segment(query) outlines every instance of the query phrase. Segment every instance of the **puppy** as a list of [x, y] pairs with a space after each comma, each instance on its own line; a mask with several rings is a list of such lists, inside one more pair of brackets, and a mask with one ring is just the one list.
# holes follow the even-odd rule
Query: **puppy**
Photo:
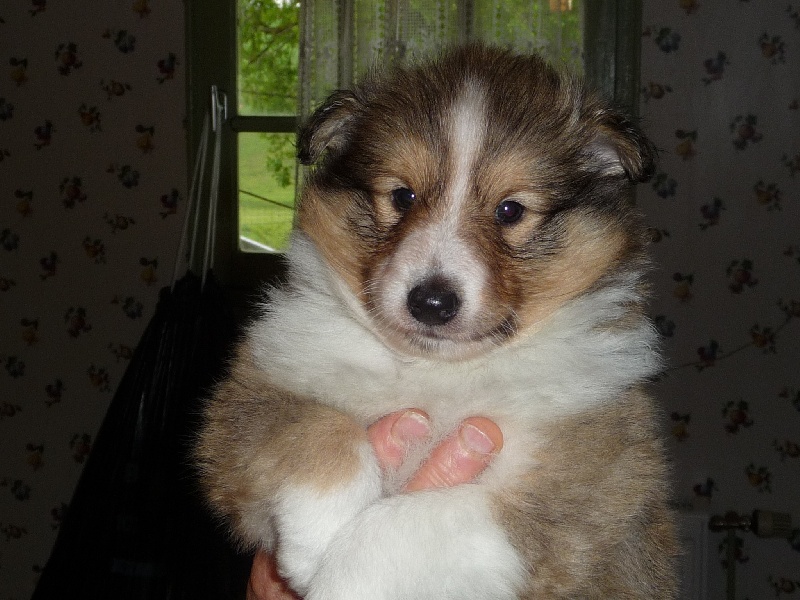
[[[563, 76], [540, 59], [477, 45], [450, 51], [436, 61], [373, 75], [352, 91], [335, 92], [311, 117], [299, 135], [299, 159], [315, 167], [304, 186], [288, 258], [288, 281], [272, 291], [260, 317], [249, 328], [225, 379], [209, 401], [197, 453], [207, 498], [243, 546], [275, 552], [280, 573], [308, 600], [483, 599], [658, 599], [675, 597], [674, 536], [667, 496], [666, 468], [653, 405], [641, 385], [660, 370], [657, 335], [645, 315], [645, 230], [629, 199], [628, 187], [652, 174], [653, 149], [632, 123], [573, 78]], [[505, 447], [473, 484], [402, 494], [402, 484], [436, 445], [470, 415], [489, 417], [502, 429]], [[412, 449], [399, 472], [381, 473], [364, 429], [384, 415], [412, 406], [428, 413], [434, 430], [429, 445]]]

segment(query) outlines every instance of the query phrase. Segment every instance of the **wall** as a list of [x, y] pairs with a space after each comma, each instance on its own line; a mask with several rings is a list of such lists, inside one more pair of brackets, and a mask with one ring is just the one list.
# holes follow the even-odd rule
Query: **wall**
[[[147, 319], [153, 313], [158, 289], [170, 279], [185, 192], [183, 8], [181, 0], [120, 0], [97, 2], [23, 0], [0, 7], [0, 347], [0, 600], [29, 597], [100, 421]], [[655, 389], [667, 408], [665, 423], [674, 455], [678, 497], [687, 508], [704, 513], [761, 508], [800, 512], [800, 338], [797, 318], [800, 312], [800, 121], [800, 3], [733, 0], [645, 0], [641, 107], [645, 128], [662, 149], [661, 167], [653, 184], [640, 189], [640, 203], [649, 215], [656, 239], [655, 308], [673, 367]], [[782, 540], [759, 540], [746, 533], [738, 550], [739, 598], [800, 597], [800, 552]], [[718, 599], [723, 585], [721, 536], [712, 536], [712, 590]]]
[[[733, 0], [646, 0], [643, 15], [641, 112], [645, 129], [661, 149], [660, 168], [652, 183], [640, 189], [639, 200], [653, 228], [657, 269], [654, 276], [657, 301], [653, 309], [664, 335], [671, 368], [655, 389], [667, 409], [666, 420], [674, 453], [678, 500], [697, 513], [721, 514], [731, 510], [746, 514], [756, 508], [800, 513], [800, 284], [800, 3]], [[800, 532], [796, 532], [792, 543], [740, 534], [737, 546], [738, 598], [800, 597]], [[724, 598], [725, 542], [721, 534], [711, 534], [710, 598]]]
[[156, 304], [158, 289], [171, 280], [186, 186], [183, 1], [107, 0], [100, 2], [24, 0], [0, 4], [0, 309], [0, 599], [29, 598], [40, 568], [46, 561], [63, 514], [102, 417], [134, 347]]

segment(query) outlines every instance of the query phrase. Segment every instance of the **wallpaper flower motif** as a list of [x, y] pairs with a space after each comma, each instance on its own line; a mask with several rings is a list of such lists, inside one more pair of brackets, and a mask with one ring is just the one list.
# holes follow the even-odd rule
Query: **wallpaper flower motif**
[[90, 3], [73, 1], [23, 0], [0, 6], [0, 142], [0, 390], [0, 600], [29, 598], [53, 543], [83, 465], [90, 454], [97, 429], [164, 284], [176, 253], [186, 182], [183, 4], [181, 0]]
[[[0, 600], [28, 598], [47, 557], [102, 417], [172, 268], [185, 195], [183, 4], [182, 0], [106, 2], [22, 0], [0, 6], [0, 279]], [[675, 459], [676, 496], [683, 508], [708, 514], [762, 508], [798, 514], [800, 491], [800, 116], [800, 4], [741, 0], [645, 0], [642, 38], [641, 111], [645, 129], [661, 149], [660, 169], [651, 183], [639, 189], [639, 203], [649, 219], [656, 258], [654, 315], [672, 366], [654, 388], [665, 406], [664, 425]], [[800, 534], [788, 540], [763, 540], [744, 533], [734, 540], [740, 598], [800, 598]], [[711, 599], [723, 597], [726, 540], [721, 535], [712, 539]]]
[[[656, 323], [663, 335], [671, 367], [654, 389], [666, 408], [666, 425], [675, 459], [676, 498], [684, 509], [704, 514], [749, 513], [756, 508], [800, 515], [800, 412], [795, 401], [800, 382], [800, 266], [797, 249], [800, 218], [800, 178], [795, 159], [800, 149], [800, 30], [797, 16], [800, 5], [741, 0], [646, 2], [643, 22], [641, 110], [644, 127], [661, 150], [659, 171], [651, 186], [640, 189], [638, 199], [652, 226], [656, 264]], [[761, 539], [745, 532], [736, 536], [737, 598], [800, 597], [797, 574], [800, 570], [800, 522], [791, 540]], [[713, 535], [708, 598], [724, 598], [727, 537]]]

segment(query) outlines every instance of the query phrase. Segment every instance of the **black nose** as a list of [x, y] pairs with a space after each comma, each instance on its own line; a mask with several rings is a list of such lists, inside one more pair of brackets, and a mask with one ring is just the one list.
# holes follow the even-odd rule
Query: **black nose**
[[447, 282], [439, 278], [433, 278], [418, 285], [409, 292], [407, 299], [407, 307], [412, 316], [421, 323], [432, 326], [444, 325], [457, 315], [460, 302], [457, 294]]

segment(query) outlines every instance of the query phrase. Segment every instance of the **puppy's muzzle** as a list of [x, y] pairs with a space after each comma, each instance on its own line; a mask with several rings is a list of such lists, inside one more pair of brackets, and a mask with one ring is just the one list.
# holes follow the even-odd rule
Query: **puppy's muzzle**
[[430, 326], [441, 326], [446, 324], [454, 318], [457, 314], [461, 303], [458, 295], [449, 282], [441, 277], [433, 277], [412, 288], [407, 297], [407, 308], [411, 315], [420, 323]]

